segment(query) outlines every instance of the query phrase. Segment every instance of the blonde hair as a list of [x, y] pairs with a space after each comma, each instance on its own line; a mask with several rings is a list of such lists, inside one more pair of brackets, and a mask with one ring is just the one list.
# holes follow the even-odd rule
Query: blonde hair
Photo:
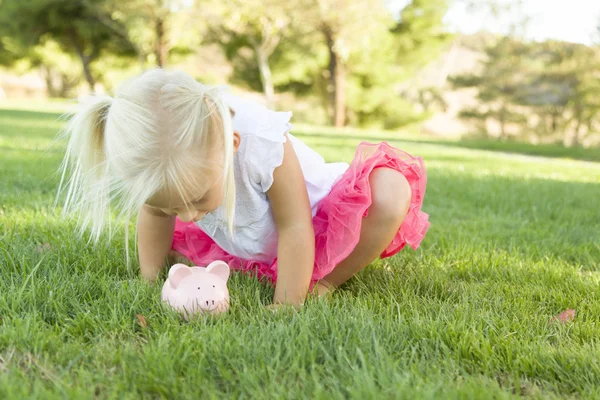
[[[79, 214], [80, 234], [91, 228], [91, 239], [97, 242], [107, 222], [110, 228], [110, 205], [118, 206], [118, 221], [129, 221], [148, 199], [163, 189], [176, 190], [187, 204], [191, 199], [190, 187], [201, 179], [200, 171], [220, 166], [223, 174], [223, 205], [230, 232], [232, 232], [235, 201], [235, 190], [233, 160], [234, 144], [231, 111], [220, 95], [222, 88], [202, 85], [185, 73], [154, 69], [124, 83], [113, 98], [106, 96], [93, 96], [88, 98], [67, 124], [63, 136], [68, 138], [68, 145], [61, 169], [60, 194], [66, 185], [66, 196], [63, 212]], [[222, 153], [222, 163], [213, 161], [215, 151]]]

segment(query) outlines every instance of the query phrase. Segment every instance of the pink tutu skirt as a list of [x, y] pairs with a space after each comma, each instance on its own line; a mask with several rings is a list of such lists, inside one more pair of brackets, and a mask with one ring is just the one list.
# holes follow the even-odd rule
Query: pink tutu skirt
[[[348, 169], [335, 183], [330, 192], [320, 203], [313, 221], [315, 236], [315, 260], [312, 278], [312, 283], [323, 278], [351, 253], [359, 241], [362, 221], [367, 214], [372, 201], [369, 177], [372, 171], [377, 168], [390, 168], [400, 172], [405, 176], [412, 189], [412, 197], [408, 213], [394, 238], [381, 255], [383, 259], [397, 253], [408, 244], [414, 249], [418, 248], [430, 225], [427, 215], [421, 209], [426, 188], [427, 176], [422, 157], [414, 157], [385, 143], [371, 144], [363, 142], [359, 145], [354, 158]], [[274, 283], [277, 277], [277, 259], [270, 263], [242, 259], [229, 254], [219, 247], [212, 239], [193, 223], [185, 223], [177, 219], [172, 248], [189, 259], [197, 265], [206, 265], [217, 259], [225, 261], [233, 268], [256, 274], [260, 278], [265, 278]]]

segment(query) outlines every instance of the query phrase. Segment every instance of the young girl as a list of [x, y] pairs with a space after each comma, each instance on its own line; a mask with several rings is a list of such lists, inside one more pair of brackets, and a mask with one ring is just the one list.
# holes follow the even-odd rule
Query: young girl
[[390, 258], [408, 244], [416, 250], [429, 227], [428, 215], [421, 211], [426, 184], [426, 172], [421, 158], [412, 156], [385, 143], [360, 145], [351, 164], [329, 163], [291, 134], [291, 112], [274, 112], [257, 103], [240, 98], [218, 88], [200, 84], [184, 72], [169, 72], [157, 69], [125, 82], [114, 97], [92, 97], [71, 120], [66, 129], [69, 141], [62, 172], [70, 171], [65, 209], [79, 213], [82, 230], [91, 227], [93, 237], [97, 240], [108, 217], [109, 205], [116, 202], [122, 218], [138, 215], [137, 235], [141, 275], [148, 280], [155, 280], [169, 255], [184, 256], [197, 265], [205, 265], [216, 259], [226, 260], [233, 268], [251, 271], [276, 283], [273, 304], [301, 305], [312, 285], [319, 295], [332, 291], [379, 256]]

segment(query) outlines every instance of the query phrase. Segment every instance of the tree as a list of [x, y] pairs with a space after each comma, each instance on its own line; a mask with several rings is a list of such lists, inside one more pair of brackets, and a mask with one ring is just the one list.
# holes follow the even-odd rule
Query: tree
[[[121, 24], [112, 17], [103, 12], [104, 0], [73, 1], [67, 0], [33, 0], [26, 2], [18, 0], [3, 0], [2, 5], [2, 12], [0, 16], [0, 24], [4, 36], [8, 35], [18, 41], [22, 47], [28, 47], [43, 43], [50, 38], [60, 45], [67, 52], [76, 55], [81, 63], [84, 76], [91, 90], [94, 90], [98, 72], [94, 72], [92, 67], [94, 62], [105, 52], [129, 56], [135, 54], [135, 48], [127, 38], [114, 33], [125, 30]], [[105, 22], [110, 21], [110, 25]]]
[[467, 109], [460, 113], [462, 117], [480, 122], [492, 119], [497, 120], [500, 125], [501, 138], [506, 138], [506, 126], [510, 123], [517, 123], [528, 132], [532, 130], [538, 134], [562, 140], [565, 145], [580, 145], [587, 135], [594, 131], [600, 119], [600, 101], [597, 95], [600, 90], [600, 50], [583, 45], [550, 40], [541, 43], [533, 42], [528, 43], [505, 37], [486, 50], [487, 59], [484, 64], [483, 72], [479, 75], [469, 74], [452, 78], [455, 87], [477, 87], [480, 106], [475, 109]]
[[568, 146], [573, 145], [580, 145], [583, 139], [594, 130], [594, 126], [600, 117], [600, 100], [598, 96], [600, 88], [600, 50], [583, 45], [556, 41], [547, 41], [539, 44], [535, 43], [530, 45], [531, 51], [528, 57], [531, 67], [528, 73], [532, 78], [530, 83], [523, 88], [523, 96], [519, 99], [521, 103], [533, 107], [541, 117], [549, 114], [551, 123], [545, 129], [552, 134], [562, 133], [563, 143]]
[[467, 88], [474, 87], [478, 89], [477, 97], [480, 103], [477, 108], [463, 110], [460, 116], [466, 119], [480, 121], [483, 125], [490, 119], [498, 122], [500, 130], [500, 140], [507, 139], [507, 126], [511, 123], [521, 123], [525, 122], [522, 114], [515, 109], [515, 104], [519, 102], [517, 100], [522, 94], [522, 89], [526, 78], [523, 72], [523, 55], [527, 53], [527, 47], [520, 42], [509, 37], [504, 37], [496, 44], [486, 49], [487, 58], [484, 63], [482, 75], [467, 74], [450, 78], [451, 82], [455, 88]]
[[[289, 38], [293, 15], [301, 1], [257, 0], [225, 0], [203, 10], [208, 20], [216, 21], [210, 27], [212, 40], [222, 46], [228, 58], [235, 64], [246, 64], [244, 70], [257, 68], [261, 88], [264, 94], [267, 105], [272, 108], [275, 101], [274, 97], [275, 93], [270, 63], [270, 59], [283, 39]], [[252, 54], [252, 58], [245, 57], [243, 49], [249, 49]]]
[[69, 97], [75, 94], [75, 90], [81, 81], [82, 74], [77, 67], [78, 61], [73, 55], [65, 53], [56, 42], [48, 39], [42, 44], [29, 49], [29, 53], [26, 57], [30, 64], [30, 67], [39, 68], [42, 76], [46, 83], [47, 92], [50, 97], [65, 98]]
[[167, 67], [170, 57], [174, 54], [186, 55], [191, 53], [194, 46], [200, 42], [201, 30], [205, 27], [199, 21], [190, 1], [186, 0], [105, 0], [105, 15], [110, 15], [120, 23], [120, 28], [115, 27], [114, 22], [105, 19], [105, 23], [113, 30], [136, 46], [139, 59], [142, 64], [149, 61], [159, 67]]
[[[347, 117], [347, 105], [357, 115], [359, 123], [365, 122], [375, 115], [379, 118], [393, 117], [385, 125], [392, 127], [401, 122], [394, 115], [401, 111], [407, 114], [413, 114], [407, 101], [400, 98], [395, 86], [413, 76], [416, 71], [437, 56], [450, 37], [447, 33], [443, 32], [443, 18], [448, 9], [448, 0], [413, 0], [401, 10], [396, 20], [383, 6], [382, 2], [367, 0], [359, 1], [317, 0], [319, 16], [313, 19], [319, 23], [318, 28], [322, 32], [329, 54], [328, 75], [330, 83], [332, 118], [335, 126], [343, 126]], [[413, 121], [417, 117], [412, 115], [405, 122]], [[348, 99], [348, 90], [352, 94]]]
[[351, 58], [356, 59], [361, 52], [367, 53], [378, 44], [373, 40], [389, 34], [389, 28], [392, 22], [390, 13], [384, 8], [383, 3], [377, 0], [362, 0], [358, 1], [340, 0], [312, 0], [299, 18], [308, 26], [321, 34], [329, 55], [326, 69], [328, 82], [327, 89], [329, 96], [331, 121], [334, 126], [341, 127], [345, 125], [347, 117], [346, 107], [347, 103], [346, 93], [348, 76], [352, 73], [349, 65]]
[[[21, 71], [33, 68], [39, 68], [42, 76], [46, 83], [47, 90], [49, 97], [66, 97], [70, 96], [78, 84], [81, 78], [81, 74], [77, 72], [77, 60], [72, 57], [61, 50], [57, 43], [49, 39], [45, 40], [43, 45], [29, 46], [24, 46], [9, 36], [1, 36], [3, 33], [0, 29], [0, 65], [6, 66], [14, 68]], [[18, 62], [18, 66], [14, 65]]]
[[401, 10], [396, 24], [391, 31], [396, 41], [396, 55], [398, 63], [402, 68], [402, 72], [405, 77], [410, 77], [420, 68], [437, 57], [453, 37], [444, 30], [443, 19], [449, 7], [449, 0], [414, 0]]
[[[332, 125], [340, 127], [347, 123], [370, 124], [377, 120], [389, 127], [396, 126], [403, 121], [413, 121], [415, 116], [408, 101], [402, 98], [396, 87], [425, 63], [436, 56], [449, 36], [442, 32], [442, 18], [448, 6], [444, 0], [414, 0], [411, 11], [396, 20], [381, 0], [325, 0], [257, 1], [228, 0], [200, 7], [205, 20], [214, 21], [211, 25], [211, 41], [219, 43], [233, 65], [234, 81], [243, 82], [250, 88], [263, 91], [269, 105], [275, 90], [292, 90], [298, 95], [315, 94], [322, 98]], [[399, 112], [409, 118], [398, 117]], [[412, 42], [410, 36], [418, 36]]]
[[23, 57], [27, 54], [27, 50], [22, 48], [13, 40], [8, 36], [2, 36], [2, 33], [0, 33], [0, 65], [11, 66], [14, 62]]

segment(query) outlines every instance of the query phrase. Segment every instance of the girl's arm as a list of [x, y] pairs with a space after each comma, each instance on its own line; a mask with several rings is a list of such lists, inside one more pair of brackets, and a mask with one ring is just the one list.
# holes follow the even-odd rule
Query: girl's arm
[[175, 216], [170, 216], [157, 209], [144, 205], [140, 210], [137, 224], [139, 257], [141, 273], [144, 278], [152, 282], [156, 279], [158, 274], [164, 267], [171, 248], [173, 238], [175, 223]]
[[311, 210], [306, 186], [301, 167], [289, 138], [284, 144], [284, 157], [281, 166], [275, 169], [273, 184], [267, 193], [272, 209], [274, 218], [278, 231], [278, 261], [277, 282], [273, 302], [297, 306], [303, 303], [308, 291], [314, 265], [315, 244]]

